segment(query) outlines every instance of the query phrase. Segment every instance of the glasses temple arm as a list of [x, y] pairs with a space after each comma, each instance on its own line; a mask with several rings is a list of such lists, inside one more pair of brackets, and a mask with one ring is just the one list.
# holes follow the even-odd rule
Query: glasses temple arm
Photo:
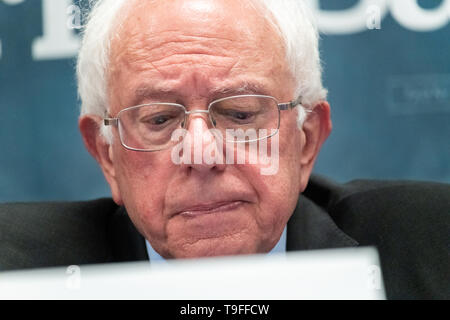
[[117, 126], [118, 124], [118, 119], [116, 118], [107, 118], [103, 119], [104, 121], [104, 125], [107, 126]]
[[301, 100], [302, 98], [300, 95], [298, 98], [290, 102], [286, 103], [282, 103], [278, 104], [279, 109], [282, 110], [287, 110], [295, 108], [297, 105], [301, 104]]

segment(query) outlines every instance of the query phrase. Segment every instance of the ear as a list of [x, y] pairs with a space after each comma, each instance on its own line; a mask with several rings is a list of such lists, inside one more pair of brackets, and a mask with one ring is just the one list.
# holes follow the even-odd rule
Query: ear
[[329, 103], [325, 101], [321, 101], [314, 106], [312, 113], [308, 113], [302, 127], [302, 131], [304, 136], [304, 140], [301, 157], [300, 158], [302, 169], [301, 179], [300, 184], [301, 188], [300, 192], [303, 192], [307, 184], [315, 162], [322, 145], [328, 137], [332, 129], [332, 124], [331, 120]]
[[79, 128], [85, 145], [90, 154], [94, 157], [99, 164], [107, 181], [110, 186], [113, 199], [119, 205], [123, 205], [118, 186], [114, 164], [112, 145], [109, 144], [101, 134], [100, 130], [102, 121], [102, 117], [91, 115], [84, 115], [79, 120]]

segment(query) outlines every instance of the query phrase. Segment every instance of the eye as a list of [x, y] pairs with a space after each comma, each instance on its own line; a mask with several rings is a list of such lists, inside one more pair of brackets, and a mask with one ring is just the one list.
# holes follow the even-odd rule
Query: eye
[[241, 123], [247, 123], [253, 120], [255, 116], [255, 113], [253, 112], [249, 112], [237, 110], [226, 110], [226, 112], [224, 112], [224, 115], [233, 121]]
[[242, 112], [236, 111], [238, 112], [234, 112], [230, 113], [230, 117], [231, 116], [239, 120], [243, 120], [247, 119], [251, 117], [251, 114], [247, 112]]
[[168, 115], [158, 115], [160, 116], [156, 116], [147, 121], [149, 123], [153, 125], [161, 125], [165, 123], [171, 119], [172, 119], [172, 117]]
[[174, 114], [168, 113], [159, 113], [161, 114], [149, 115], [140, 119], [140, 122], [152, 130], [158, 130], [172, 125], [177, 122], [178, 117]]

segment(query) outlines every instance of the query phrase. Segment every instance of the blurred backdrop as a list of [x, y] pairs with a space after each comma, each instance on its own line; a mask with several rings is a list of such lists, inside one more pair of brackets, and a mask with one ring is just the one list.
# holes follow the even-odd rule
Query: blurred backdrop
[[[322, 33], [321, 48], [324, 71], [324, 82], [329, 91], [334, 130], [322, 150], [315, 171], [340, 181], [362, 178], [414, 179], [450, 182], [450, 0], [325, 0], [310, 0]], [[79, 42], [78, 33], [84, 22], [85, 14], [83, 9], [90, 1], [52, 0], [0, 0], [0, 201], [79, 200], [109, 196], [109, 189], [98, 166], [84, 148], [77, 126], [79, 108], [74, 73], [75, 58]]]

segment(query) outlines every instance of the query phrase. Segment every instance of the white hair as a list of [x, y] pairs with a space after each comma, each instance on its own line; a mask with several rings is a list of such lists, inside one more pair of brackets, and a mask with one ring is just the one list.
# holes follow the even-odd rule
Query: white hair
[[[311, 12], [304, 0], [253, 0], [256, 4], [260, 4], [267, 9], [266, 16], [269, 22], [276, 28], [284, 42], [286, 60], [295, 81], [295, 97], [302, 97], [302, 105], [311, 106], [320, 101], [326, 99], [327, 91], [323, 88], [321, 76], [322, 71], [319, 53], [319, 35]], [[118, 27], [126, 16], [125, 4], [132, 0], [96, 0], [88, 17], [88, 21], [83, 33], [83, 38], [77, 61], [77, 69], [78, 91], [81, 102], [81, 115], [92, 114], [105, 117], [108, 112], [107, 88], [108, 78], [107, 72], [109, 65], [111, 41]], [[299, 112], [298, 123], [300, 128], [306, 115], [302, 108], [298, 108]], [[102, 126], [102, 134], [111, 142], [111, 136], [108, 127]]]

